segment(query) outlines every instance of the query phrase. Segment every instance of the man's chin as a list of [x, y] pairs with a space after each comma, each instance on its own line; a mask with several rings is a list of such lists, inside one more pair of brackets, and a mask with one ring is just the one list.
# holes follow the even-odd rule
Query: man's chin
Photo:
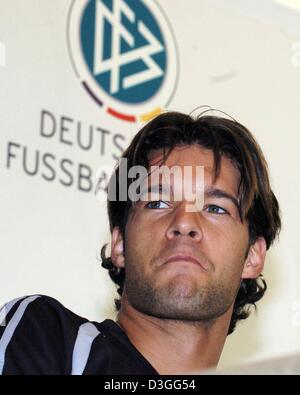
[[166, 287], [170, 296], [174, 301], [174, 303], [181, 300], [183, 301], [188, 300], [194, 298], [197, 294], [199, 290], [199, 286], [197, 286], [197, 284], [195, 280], [192, 276], [177, 276], [168, 281], [167, 287]]

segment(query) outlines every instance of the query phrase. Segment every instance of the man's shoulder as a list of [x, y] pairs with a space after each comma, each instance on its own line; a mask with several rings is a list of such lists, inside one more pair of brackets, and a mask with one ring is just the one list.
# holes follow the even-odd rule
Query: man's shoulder
[[12, 300], [3, 306], [0, 312], [0, 374], [53, 374], [57, 375], [100, 374], [153, 374], [154, 370], [141, 354], [137, 351], [121, 328], [113, 321], [109, 319], [99, 323], [90, 321], [75, 314], [55, 299], [48, 296], [38, 295], [32, 295]]
[[80, 327], [88, 323], [88, 320], [77, 315], [65, 307], [58, 301], [51, 297], [43, 295], [32, 295], [15, 299], [9, 302], [2, 307], [0, 311], [0, 374], [6, 371], [14, 373], [42, 373], [47, 372], [55, 374], [67, 374], [72, 364], [72, 352]]
[[46, 295], [30, 295], [14, 299], [11, 301], [3, 305], [0, 310], [0, 323], [3, 333], [7, 327], [15, 327], [23, 321], [32, 325], [45, 326], [45, 329], [51, 329], [51, 325], [58, 321], [61, 324], [75, 325], [76, 326], [88, 321], [88, 320], [75, 314], [64, 306], [64, 305], [54, 298]]

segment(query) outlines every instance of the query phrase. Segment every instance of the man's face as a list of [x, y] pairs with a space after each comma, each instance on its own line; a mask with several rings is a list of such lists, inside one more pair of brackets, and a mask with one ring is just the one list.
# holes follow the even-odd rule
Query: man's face
[[[192, 203], [185, 200], [179, 201], [165, 200], [158, 194], [154, 201], [138, 201], [131, 210], [125, 230], [124, 256], [125, 260], [125, 284], [123, 296], [132, 307], [141, 312], [154, 317], [190, 321], [211, 321], [222, 315], [232, 306], [239, 288], [245, 261], [245, 256], [249, 240], [247, 225], [241, 221], [235, 202], [224, 194], [231, 196], [237, 200], [238, 186], [240, 174], [231, 160], [222, 156], [220, 176], [213, 185], [214, 169], [213, 151], [195, 145], [184, 147], [175, 147], [164, 164], [168, 166], [204, 166], [204, 192], [209, 190], [210, 194], [204, 194], [203, 207], [198, 211], [189, 212], [185, 209]], [[150, 159], [150, 166], [156, 164], [162, 157], [162, 153], [158, 151]], [[226, 194], [210, 192], [216, 189], [223, 191]], [[196, 180], [193, 175], [191, 181], [196, 187]]]

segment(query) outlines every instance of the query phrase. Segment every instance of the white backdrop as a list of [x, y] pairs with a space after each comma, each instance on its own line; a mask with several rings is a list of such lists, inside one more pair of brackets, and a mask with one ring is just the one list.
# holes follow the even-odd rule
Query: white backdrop
[[[110, 241], [105, 204], [97, 200], [93, 191], [85, 192], [78, 188], [90, 188], [89, 180], [82, 178], [78, 187], [79, 167], [84, 175], [92, 170], [94, 184], [96, 170], [100, 165], [112, 166], [141, 124], [123, 121], [108, 114], [95, 103], [83, 88], [75, 74], [68, 49], [67, 22], [72, 0], [0, 0], [0, 241], [0, 301], [4, 302], [21, 295], [37, 293], [51, 295], [78, 314], [96, 320], [114, 316], [113, 300], [116, 295], [115, 289], [96, 257], [102, 244]], [[184, 2], [175, 0], [158, 0], [157, 3], [166, 15], [174, 34], [178, 49], [178, 84], [167, 109], [189, 112], [199, 105], [208, 104], [229, 113], [252, 130], [261, 145], [269, 163], [272, 185], [282, 207], [283, 229], [279, 242], [268, 252], [265, 274], [269, 291], [259, 304], [258, 313], [239, 325], [235, 333], [228, 338], [220, 364], [221, 368], [246, 360], [270, 357], [300, 350], [300, 316], [299, 215], [298, 204], [300, 196], [299, 186], [300, 64], [300, 14], [273, 1], [189, 0]], [[83, 139], [93, 132], [93, 143], [88, 151], [79, 147], [77, 141], [78, 127], [82, 132]], [[37, 156], [40, 163], [35, 175], [28, 175], [24, 170], [24, 160], [33, 172]], [[46, 138], [41, 135], [41, 130], [54, 136]]]

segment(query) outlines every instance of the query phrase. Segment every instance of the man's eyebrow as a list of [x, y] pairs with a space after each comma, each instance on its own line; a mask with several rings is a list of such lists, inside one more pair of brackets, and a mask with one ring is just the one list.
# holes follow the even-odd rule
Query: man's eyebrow
[[225, 191], [218, 188], [214, 188], [210, 187], [205, 190], [204, 195], [206, 197], [224, 198], [228, 199], [233, 202], [240, 214], [240, 205], [238, 199], [234, 196]]
[[142, 188], [141, 195], [142, 195], [147, 192], [149, 195], [151, 192], [156, 193], [162, 193], [169, 192], [170, 189], [171, 193], [173, 191], [173, 187], [172, 185], [159, 183], [160, 184], [155, 184], [153, 185], [149, 184], [147, 189], [147, 187]]

